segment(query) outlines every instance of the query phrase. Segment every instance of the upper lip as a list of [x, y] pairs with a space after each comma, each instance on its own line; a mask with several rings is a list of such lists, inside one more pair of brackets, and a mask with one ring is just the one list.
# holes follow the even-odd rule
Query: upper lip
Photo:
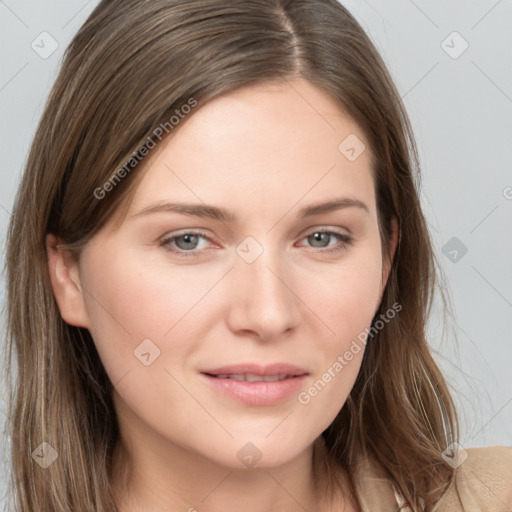
[[211, 375], [217, 375], [236, 374], [240, 375], [247, 374], [252, 374], [260, 376], [273, 376], [277, 375], [298, 376], [308, 374], [307, 370], [297, 366], [285, 363], [277, 363], [265, 366], [249, 363], [243, 364], [219, 367], [214, 369], [205, 370], [200, 373]]

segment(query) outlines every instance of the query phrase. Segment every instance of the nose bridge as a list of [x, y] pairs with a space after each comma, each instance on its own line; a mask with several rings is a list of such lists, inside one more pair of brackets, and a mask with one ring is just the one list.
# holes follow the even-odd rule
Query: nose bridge
[[293, 292], [293, 279], [284, 259], [284, 254], [279, 249], [255, 240], [253, 237], [248, 237], [236, 248], [238, 256], [234, 268], [235, 290], [233, 297], [232, 307], [237, 328], [253, 330], [263, 336], [274, 337], [296, 325], [299, 313], [296, 297]]

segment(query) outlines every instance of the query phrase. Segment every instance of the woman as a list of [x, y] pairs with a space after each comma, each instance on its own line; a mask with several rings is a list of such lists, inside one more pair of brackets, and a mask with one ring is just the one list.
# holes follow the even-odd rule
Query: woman
[[7, 251], [10, 376], [18, 365], [10, 412], [16, 507], [21, 511], [247, 510], [389, 511], [508, 510], [512, 505], [512, 453], [507, 447], [464, 449], [458, 444], [457, 418], [447, 386], [430, 353], [424, 331], [435, 285], [434, 255], [418, 197], [417, 152], [407, 115], [381, 57], [354, 18], [337, 1], [222, 1], [118, 0], [100, 3], [72, 41], [35, 136], [11, 221]]

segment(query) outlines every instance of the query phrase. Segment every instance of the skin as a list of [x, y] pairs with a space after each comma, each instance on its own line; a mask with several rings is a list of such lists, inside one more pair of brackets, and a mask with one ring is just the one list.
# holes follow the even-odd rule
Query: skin
[[[122, 512], [139, 509], [147, 511], [190, 510], [215, 512], [243, 508], [248, 512], [312, 510], [330, 510], [334, 506], [314, 484], [312, 456], [323, 457], [321, 435], [342, 408], [359, 372], [365, 346], [307, 405], [299, 402], [296, 394], [275, 406], [250, 406], [219, 394], [200, 379], [200, 370], [244, 362], [297, 364], [310, 372], [301, 390], [306, 390], [327, 371], [371, 322], [378, 308], [390, 268], [382, 259], [369, 147], [363, 132], [326, 94], [302, 79], [248, 87], [218, 98], [194, 112], [152, 156], [120, 227], [110, 221], [91, 241], [76, 260], [57, 248], [54, 235], [47, 236], [49, 270], [54, 291], [64, 321], [89, 329], [109, 377], [115, 385], [114, 400], [123, 439], [115, 455], [132, 454], [135, 472], [128, 490], [116, 481]], [[150, 205], [168, 200], [219, 205], [238, 215], [234, 223], [167, 212], [134, 215]], [[300, 220], [297, 215], [301, 207], [345, 196], [366, 203], [368, 212], [354, 206]], [[354, 161], [349, 161], [337, 148], [350, 133], [366, 143], [366, 150]], [[160, 355], [147, 367], [134, 356], [134, 350], [147, 338], [160, 349]], [[248, 264], [235, 250], [250, 235], [264, 250], [254, 262]], [[262, 457], [253, 467], [246, 467], [236, 455], [248, 441], [257, 447]], [[352, 243], [334, 253], [321, 252], [341, 244], [335, 234], [317, 239], [308, 235], [326, 229], [352, 237]], [[183, 238], [163, 246], [158, 242], [172, 234], [183, 234], [188, 229], [200, 230], [206, 237], [186, 242]], [[395, 222], [390, 257], [394, 255], [398, 230]], [[169, 248], [197, 253], [190, 257], [174, 254]], [[326, 475], [316, 474], [321, 485]]]

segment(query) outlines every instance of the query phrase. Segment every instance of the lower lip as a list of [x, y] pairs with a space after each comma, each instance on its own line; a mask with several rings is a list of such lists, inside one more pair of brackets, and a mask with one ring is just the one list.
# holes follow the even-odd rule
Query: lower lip
[[205, 374], [201, 374], [213, 388], [230, 397], [252, 406], [268, 406], [278, 404], [293, 395], [298, 393], [307, 375], [297, 376], [284, 379], [279, 381], [267, 382], [253, 382], [241, 381], [225, 378], [217, 378]]

